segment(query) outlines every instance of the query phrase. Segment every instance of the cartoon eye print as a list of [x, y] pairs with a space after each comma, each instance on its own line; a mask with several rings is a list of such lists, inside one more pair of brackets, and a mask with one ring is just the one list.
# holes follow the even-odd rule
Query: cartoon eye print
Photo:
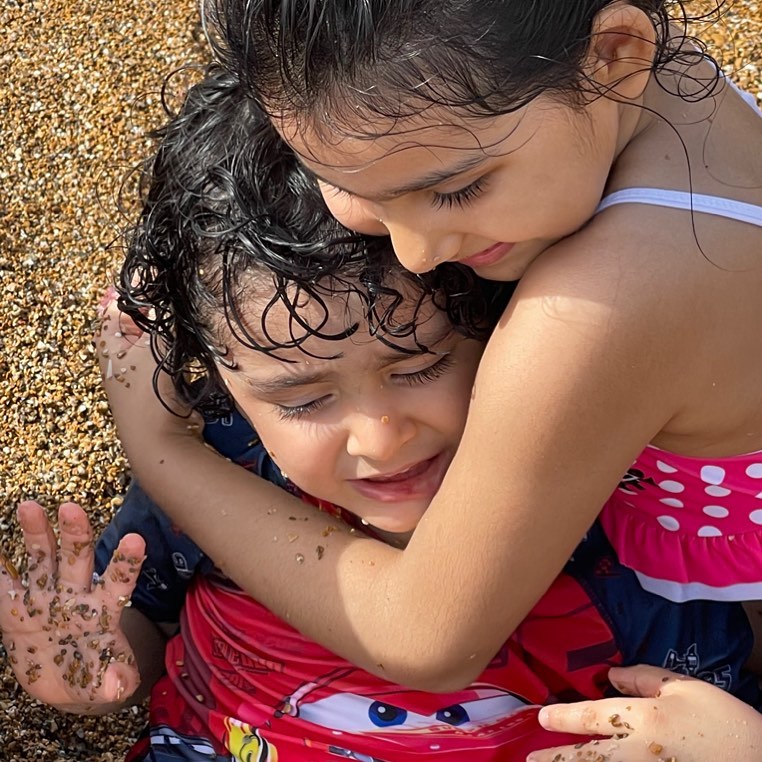
[[299, 717], [322, 727], [349, 733], [375, 732], [380, 729], [408, 731], [429, 728], [438, 723], [431, 718], [382, 701], [348, 693], [329, 696], [314, 702], [304, 703], [299, 707]]
[[472, 726], [479, 726], [493, 723], [510, 716], [516, 712], [527, 707], [527, 704], [514, 695], [497, 690], [493, 695], [485, 695], [470, 701], [465, 701], [442, 708], [435, 713], [434, 718], [438, 721], [460, 728], [467, 729]]
[[313, 702], [300, 704], [299, 717], [322, 727], [349, 733], [373, 732], [378, 730], [399, 731], [431, 730], [437, 728], [457, 727], [466, 730], [472, 727], [479, 727], [497, 722], [528, 706], [525, 702], [511, 694], [497, 690], [493, 691], [476, 692], [477, 698], [449, 705], [428, 716], [420, 714], [380, 700], [348, 693], [336, 694]]

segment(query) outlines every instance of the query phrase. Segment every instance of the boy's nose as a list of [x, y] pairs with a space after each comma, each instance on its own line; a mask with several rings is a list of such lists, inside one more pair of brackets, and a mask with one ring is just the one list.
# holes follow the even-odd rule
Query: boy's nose
[[392, 461], [403, 445], [410, 441], [416, 435], [416, 427], [414, 423], [409, 417], [396, 413], [376, 415], [370, 415], [359, 412], [350, 421], [346, 446], [348, 454], [354, 457], [362, 457], [377, 461]]

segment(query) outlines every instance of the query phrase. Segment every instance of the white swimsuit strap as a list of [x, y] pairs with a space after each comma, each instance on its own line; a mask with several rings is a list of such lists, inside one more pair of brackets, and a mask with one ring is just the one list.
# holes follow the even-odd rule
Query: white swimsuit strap
[[615, 205], [626, 203], [637, 203], [691, 211], [719, 216], [762, 227], [762, 207], [722, 197], [691, 193], [683, 191], [635, 187], [615, 191], [602, 199], [597, 209], [596, 213]]

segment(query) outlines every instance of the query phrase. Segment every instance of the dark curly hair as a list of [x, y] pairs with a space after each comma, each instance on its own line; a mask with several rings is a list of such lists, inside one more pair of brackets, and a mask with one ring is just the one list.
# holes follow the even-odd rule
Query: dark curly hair
[[[519, 109], [544, 92], [580, 107], [590, 95], [602, 95], [582, 67], [592, 38], [595, 16], [613, 0], [203, 0], [207, 32], [219, 59], [241, 78], [248, 91], [269, 113], [305, 119], [311, 128], [326, 132], [351, 129], [354, 136], [376, 137], [378, 117], [393, 121], [423, 112], [431, 106], [442, 105], [466, 115], [499, 115]], [[687, 35], [687, 22], [719, 16], [726, 2], [719, 0], [711, 14], [689, 17], [681, 0], [628, 0], [652, 19], [657, 40], [652, 69], [655, 73], [680, 71], [681, 65], [706, 55], [705, 45]], [[717, 81], [694, 84], [690, 97], [698, 98], [712, 92]], [[687, 98], [679, 79], [675, 87]]]
[[[358, 294], [373, 335], [391, 346], [401, 337], [413, 337], [417, 351], [429, 351], [415, 337], [421, 306], [430, 301], [447, 313], [454, 329], [474, 338], [486, 338], [507, 303], [512, 286], [479, 280], [470, 269], [449, 263], [420, 278], [404, 271], [394, 258], [389, 238], [361, 236], [345, 229], [329, 214], [315, 183], [235, 77], [218, 66], [210, 66], [203, 80], [192, 87], [178, 113], [170, 116], [168, 123], [154, 134], [159, 140], [157, 153], [143, 165], [140, 176], [142, 207], [137, 223], [127, 231], [125, 261], [119, 278], [120, 307], [149, 333], [160, 368], [169, 374], [182, 398], [201, 413], [216, 414], [229, 410], [232, 403], [217, 373], [217, 362], [230, 362], [224, 334], [254, 349], [275, 355], [282, 349], [301, 346], [310, 335], [335, 341], [351, 335], [359, 326], [350, 324], [339, 334], [326, 333], [330, 296]], [[268, 329], [268, 318], [276, 305], [285, 306], [290, 317], [288, 341], [276, 340]], [[247, 329], [253, 296], [265, 302], [255, 331]], [[302, 309], [308, 301], [322, 317], [306, 322]]]

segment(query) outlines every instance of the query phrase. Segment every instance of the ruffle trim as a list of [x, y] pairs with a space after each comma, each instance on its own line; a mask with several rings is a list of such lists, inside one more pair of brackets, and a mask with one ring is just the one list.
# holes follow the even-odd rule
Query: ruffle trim
[[749, 531], [733, 535], [701, 537], [668, 531], [655, 523], [650, 525], [617, 505], [603, 509], [601, 523], [622, 564], [634, 570], [645, 589], [676, 602], [692, 600], [738, 601], [762, 599], [762, 532]]

